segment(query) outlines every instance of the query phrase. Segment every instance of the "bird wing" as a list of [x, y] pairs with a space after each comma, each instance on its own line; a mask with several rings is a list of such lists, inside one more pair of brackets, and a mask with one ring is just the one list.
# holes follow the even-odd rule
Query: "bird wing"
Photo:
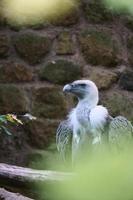
[[60, 123], [57, 129], [56, 136], [56, 142], [57, 148], [60, 153], [63, 160], [65, 161], [69, 159], [71, 159], [71, 155], [72, 151], [71, 153], [72, 143], [72, 138], [73, 130], [69, 120], [65, 120], [61, 122]]
[[121, 149], [121, 148], [125, 148], [123, 147], [128, 145], [127, 144], [131, 143], [133, 134], [133, 127], [130, 121], [128, 121], [125, 117], [119, 116], [118, 116], [114, 118], [113, 117], [109, 125], [109, 133], [108, 131], [109, 143], [112, 144], [116, 144], [114, 145]]

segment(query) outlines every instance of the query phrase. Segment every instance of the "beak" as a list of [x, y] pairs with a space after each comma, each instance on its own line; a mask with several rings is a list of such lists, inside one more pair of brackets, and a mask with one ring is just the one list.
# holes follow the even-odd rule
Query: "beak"
[[72, 86], [69, 84], [68, 84], [64, 86], [63, 91], [65, 93], [71, 92]]

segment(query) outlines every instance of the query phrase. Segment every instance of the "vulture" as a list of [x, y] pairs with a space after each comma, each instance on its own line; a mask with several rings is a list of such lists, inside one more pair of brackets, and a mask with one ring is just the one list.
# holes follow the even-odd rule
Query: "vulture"
[[95, 83], [90, 80], [77, 80], [73, 82], [64, 86], [63, 91], [65, 93], [69, 93], [73, 94], [77, 97], [78, 101], [77, 105], [70, 112], [65, 120], [61, 121], [57, 129], [56, 136], [56, 140], [57, 148], [61, 155], [64, 162], [70, 156], [73, 163], [77, 159], [79, 155], [85, 147], [96, 146], [105, 142], [106, 141], [110, 145], [114, 144], [117, 148], [121, 149], [124, 145], [128, 145], [126, 141], [130, 142], [132, 140], [133, 128], [132, 123], [122, 116], [113, 117], [109, 115], [107, 108], [101, 105], [98, 105], [99, 99], [99, 94], [98, 89]]

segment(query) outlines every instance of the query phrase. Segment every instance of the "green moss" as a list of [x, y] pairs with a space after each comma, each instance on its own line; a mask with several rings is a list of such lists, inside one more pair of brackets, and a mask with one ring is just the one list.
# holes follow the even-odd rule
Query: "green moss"
[[[34, 121], [31, 121], [25, 125], [25, 130], [27, 133], [29, 142], [28, 140], [28, 142], [32, 147], [42, 149], [46, 148], [51, 142], [55, 142], [55, 133], [59, 122], [56, 120], [42, 119], [38, 119]], [[36, 141], [35, 139], [36, 137]]]
[[17, 63], [12, 62], [8, 62], [8, 63], [1, 64], [0, 67], [0, 82], [3, 83], [8, 83], [21, 82], [32, 81], [33, 77], [33, 75], [31, 69], [27, 67], [24, 65]]
[[[0, 28], [5, 26], [6, 24], [6, 23], [4, 18], [1, 14], [0, 12]], [[1, 9], [0, 11], [1, 13]]]
[[0, 57], [3, 58], [7, 57], [9, 53], [9, 47], [10, 45], [8, 36], [5, 34], [0, 34]]
[[132, 15], [128, 15], [126, 16], [122, 18], [124, 19], [122, 19], [126, 27], [129, 28], [132, 32], [133, 30], [133, 19]]
[[97, 65], [112, 66], [113, 67], [117, 65], [118, 61], [117, 56], [118, 50], [117, 43], [113, 41], [113, 40], [110, 33], [104, 31], [92, 29], [90, 30], [86, 30], [81, 33], [79, 37], [79, 39], [81, 50], [87, 62], [93, 64], [93, 65]]
[[81, 74], [81, 68], [80, 66], [73, 63], [69, 61], [65, 60], [57, 60], [57, 61], [49, 63], [41, 69], [40, 74], [41, 81], [42, 80], [46, 80], [50, 81], [54, 83], [62, 84], [67, 83], [69, 82], [77, 79], [80, 78]]
[[66, 104], [65, 99], [64, 99], [62, 94], [59, 90], [59, 88], [53, 87], [41, 87], [43, 88], [39, 88], [33, 91], [34, 98], [33, 105], [33, 113], [35, 116], [47, 118], [54, 119], [59, 119], [65, 116], [66, 112]]
[[105, 5], [102, 0], [94, 0], [88, 1], [84, 0], [83, 3], [83, 9], [85, 13], [85, 15], [88, 20], [89, 21], [93, 23], [101, 23], [108, 22], [113, 20], [113, 15], [112, 10], [111, 10], [105, 6]]
[[109, 110], [112, 115], [115, 116], [121, 115], [126, 117], [130, 120], [133, 121], [133, 108], [132, 110], [133, 104], [133, 99], [125, 94], [122, 94], [117, 92], [113, 92], [111, 93], [107, 94], [109, 95], [105, 95], [102, 97], [103, 101], [102, 99], [102, 104], [106, 106]]
[[35, 64], [40, 63], [43, 57], [49, 52], [50, 48], [50, 42], [49, 38], [41, 36], [35, 33], [29, 32], [27, 33], [23, 33], [14, 37], [13, 39], [16, 50], [22, 58], [31, 64]]
[[73, 42], [72, 37], [69, 32], [63, 31], [65, 32], [63, 32], [59, 35], [57, 39], [56, 49], [56, 53], [57, 55], [61, 55], [70, 54], [68, 55], [74, 54], [74, 46]]
[[68, 12], [60, 14], [59, 15], [54, 17], [55, 18], [51, 18], [49, 21], [48, 19], [49, 23], [50, 23], [56, 26], [71, 26], [77, 23], [79, 19], [79, 13], [77, 7], [75, 7]]
[[129, 49], [133, 50], [133, 37], [132, 37], [128, 39], [127, 44], [127, 45]]
[[1, 84], [0, 87], [0, 112], [1, 114], [6, 113], [23, 113], [28, 111], [28, 107], [27, 100], [22, 89], [20, 89], [15, 86], [11, 85], [7, 85]]
[[121, 88], [126, 90], [133, 91], [133, 70], [125, 70], [122, 74], [119, 81], [119, 85]]
[[99, 89], [109, 89], [112, 85], [114, 83], [118, 80], [118, 78], [117, 74], [108, 70], [99, 69], [99, 67], [97, 70], [95, 67], [93, 71], [92, 69], [89, 77], [90, 80], [94, 81]]
[[129, 61], [130, 64], [133, 65], [133, 37], [132, 37], [128, 39], [127, 44], [128, 49]]

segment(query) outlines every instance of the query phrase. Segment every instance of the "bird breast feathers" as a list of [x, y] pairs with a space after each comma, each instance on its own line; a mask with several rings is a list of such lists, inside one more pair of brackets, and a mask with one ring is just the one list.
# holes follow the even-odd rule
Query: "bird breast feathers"
[[106, 124], [106, 121], [109, 114], [108, 115], [108, 110], [104, 107], [100, 105], [98, 106], [97, 106], [91, 110], [90, 115], [90, 119], [91, 127], [94, 129], [103, 129], [105, 124]]
[[[108, 110], [104, 107], [100, 105], [96, 106], [95, 108], [91, 109], [90, 113], [88, 113], [88, 123], [90, 123], [92, 129], [103, 129], [106, 122], [107, 118], [109, 114], [108, 115]], [[76, 108], [74, 108], [70, 113], [68, 117], [70, 120], [71, 125], [78, 128], [80, 125], [77, 119], [76, 110]]]
[[80, 127], [80, 125], [77, 119], [76, 110], [76, 108], [73, 108], [75, 109], [71, 109], [73, 110], [69, 113], [68, 118], [70, 121], [71, 125], [73, 128], [73, 130], [78, 130]]

